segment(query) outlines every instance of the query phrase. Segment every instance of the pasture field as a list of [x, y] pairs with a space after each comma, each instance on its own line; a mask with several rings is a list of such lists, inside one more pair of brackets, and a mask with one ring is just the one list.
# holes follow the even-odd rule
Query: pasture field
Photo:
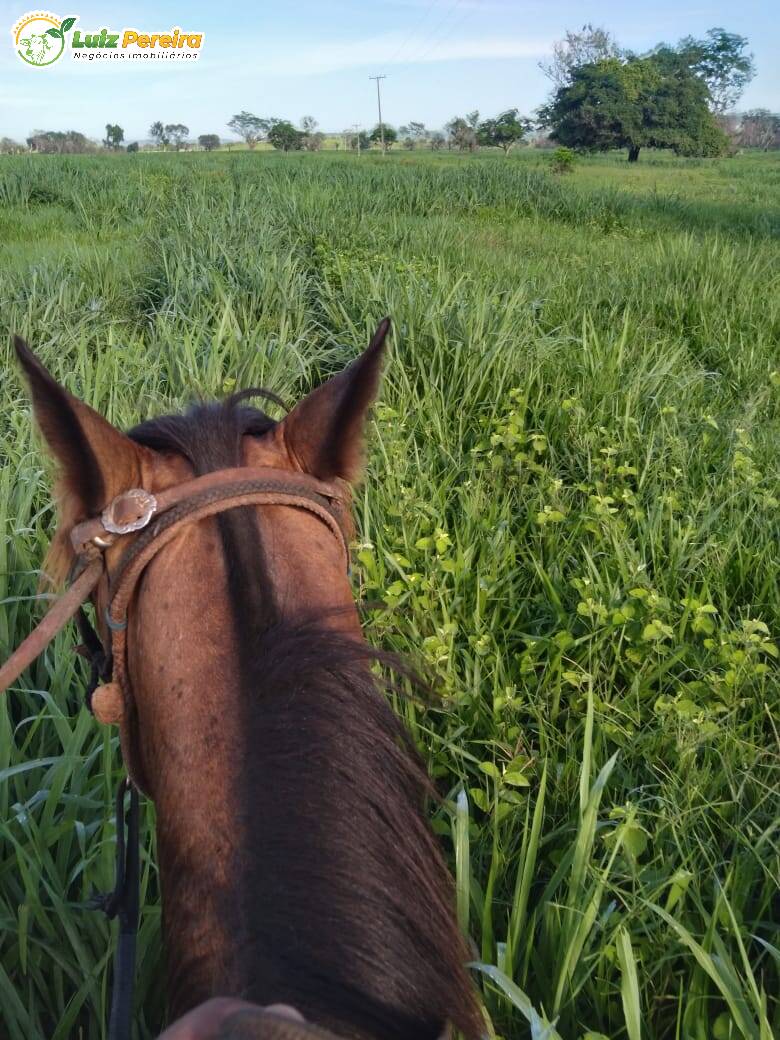
[[[353, 577], [357, 596], [386, 606], [365, 613], [368, 640], [424, 660], [440, 679], [436, 706], [397, 700], [445, 796], [431, 811], [456, 873], [459, 918], [473, 940], [475, 971], [496, 1037], [575, 1040], [769, 1040], [780, 1033], [780, 702], [778, 676], [780, 528], [780, 158], [766, 155], [705, 162], [646, 155], [633, 168], [620, 156], [583, 161], [568, 178], [550, 175], [545, 154], [499, 156], [199, 154], [0, 159], [0, 514], [0, 656], [16, 646], [42, 611], [35, 590], [53, 522], [49, 466], [31, 429], [29, 401], [10, 354], [9, 332], [21, 332], [61, 380], [120, 426], [243, 386], [265, 384], [291, 400], [355, 356], [386, 312], [395, 324], [381, 400], [370, 426], [369, 477], [356, 499], [361, 524]], [[0, 705], [0, 1035], [13, 1039], [102, 1037], [109, 993], [109, 925], [79, 904], [113, 882], [113, 791], [121, 773], [116, 738], [82, 710], [83, 669], [65, 633]], [[163, 1021], [160, 913], [150, 805], [146, 805], [138, 991], [139, 1037], [153, 1036]]]

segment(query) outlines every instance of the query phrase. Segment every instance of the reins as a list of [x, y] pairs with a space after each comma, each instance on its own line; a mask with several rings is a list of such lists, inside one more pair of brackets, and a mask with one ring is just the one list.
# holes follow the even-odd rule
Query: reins
[[[76, 555], [67, 591], [55, 602], [39, 624], [0, 668], [0, 694], [6, 690], [76, 614], [83, 644], [79, 649], [92, 663], [88, 704], [99, 721], [119, 723], [122, 752], [128, 775], [118, 788], [116, 806], [117, 848], [115, 889], [110, 895], [97, 897], [90, 905], [118, 918], [120, 924], [113, 985], [109, 1040], [128, 1040], [131, 1034], [135, 953], [139, 911], [139, 790], [148, 792], [148, 785], [133, 752], [137, 713], [127, 667], [127, 630], [129, 606], [146, 567], [184, 526], [238, 507], [269, 505], [304, 509], [324, 523], [339, 541], [347, 567], [349, 562], [347, 515], [343, 486], [317, 480], [309, 475], [271, 468], [242, 467], [216, 471], [153, 494], [139, 487], [118, 494], [100, 515], [74, 526], [70, 537]], [[108, 579], [108, 603], [104, 618], [108, 646], [92, 627], [82, 609], [105, 575]], [[113, 570], [109, 574], [104, 555], [106, 548], [135, 535]], [[125, 818], [124, 802], [126, 792], [130, 791], [130, 805]]]
[[[86, 904], [87, 908], [103, 911], [110, 920], [117, 917], [119, 924], [112, 989], [111, 1007], [108, 1036], [110, 1040], [131, 1040], [136, 949], [140, 907], [140, 884], [139, 799], [138, 791], [129, 778], [124, 778], [118, 786], [115, 805], [116, 843], [115, 884], [112, 893], [94, 895]], [[126, 792], [130, 794], [130, 803], [126, 815], [124, 804]]]

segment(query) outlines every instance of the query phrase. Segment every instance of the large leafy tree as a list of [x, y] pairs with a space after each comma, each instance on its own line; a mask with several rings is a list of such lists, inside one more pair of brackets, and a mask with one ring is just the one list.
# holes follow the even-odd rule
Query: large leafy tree
[[533, 122], [529, 119], [519, 116], [517, 108], [507, 110], [494, 118], [485, 120], [477, 126], [477, 141], [480, 145], [501, 147], [506, 155], [513, 145], [521, 141], [526, 134], [533, 128]]
[[274, 119], [267, 135], [269, 141], [275, 149], [286, 152], [291, 150], [296, 151], [302, 149], [305, 136], [304, 131], [297, 129], [290, 121]]
[[721, 155], [727, 144], [726, 137], [716, 124], [708, 106], [709, 93], [706, 84], [696, 75], [678, 52], [668, 48], [661, 48], [648, 57], [621, 59], [613, 58], [582, 66], [574, 71], [571, 84], [558, 90], [549, 104], [540, 111], [540, 122], [552, 130], [551, 137], [563, 145], [586, 150], [628, 149], [628, 161], [637, 161], [642, 147], [670, 148], [679, 155]]
[[679, 42], [677, 50], [695, 73], [706, 83], [710, 97], [710, 106], [715, 113], [722, 113], [734, 107], [749, 82], [754, 78], [756, 70], [753, 55], [747, 52], [748, 40], [742, 36], [717, 27], [709, 30], [701, 40], [688, 36]]
[[385, 148], [389, 151], [398, 139], [398, 132], [394, 127], [386, 123], [376, 125], [369, 135], [369, 139], [371, 143], [381, 143], [383, 136]]
[[268, 131], [272, 121], [257, 116], [247, 111], [242, 111], [232, 117], [226, 125], [242, 138], [250, 149], [254, 149], [257, 143]]
[[203, 134], [198, 137], [198, 143], [204, 150], [209, 151], [218, 149], [220, 146], [220, 139], [219, 135], [211, 133], [213, 134]]

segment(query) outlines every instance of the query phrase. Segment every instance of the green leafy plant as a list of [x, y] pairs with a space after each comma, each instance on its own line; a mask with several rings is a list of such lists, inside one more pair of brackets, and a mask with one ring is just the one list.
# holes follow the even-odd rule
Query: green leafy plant
[[571, 148], [562, 146], [555, 149], [551, 158], [551, 168], [554, 173], [561, 174], [565, 174], [573, 172], [577, 161], [577, 156], [575, 151]]

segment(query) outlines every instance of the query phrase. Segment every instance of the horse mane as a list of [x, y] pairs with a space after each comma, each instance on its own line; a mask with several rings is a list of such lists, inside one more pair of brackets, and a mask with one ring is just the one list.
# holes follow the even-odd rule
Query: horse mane
[[158, 451], [171, 451], [183, 455], [200, 474], [228, 465], [237, 465], [240, 461], [240, 440], [245, 435], [262, 436], [275, 426], [276, 422], [260, 409], [244, 405], [243, 401], [252, 396], [263, 396], [284, 407], [282, 401], [272, 391], [258, 387], [237, 392], [220, 401], [193, 404], [184, 414], [163, 415], [138, 424], [126, 433], [130, 438], [140, 444]]
[[377, 661], [411, 675], [399, 660], [313, 621], [298, 625], [274, 624], [249, 648], [254, 663], [243, 677], [244, 732], [248, 746], [242, 811], [249, 837], [245, 953], [254, 967], [256, 988], [246, 995], [259, 1002], [281, 1001], [300, 1008], [306, 1017], [344, 1035], [395, 1040], [435, 1040], [449, 1021], [470, 1038], [481, 1034], [481, 1020], [465, 968], [468, 952], [455, 924], [453, 886], [424, 808], [435, 792], [422, 761], [407, 732], [387, 702], [369, 665]]
[[[260, 535], [251, 510], [237, 509], [218, 517], [228, 569], [228, 591], [237, 639], [241, 695], [233, 710], [241, 711], [240, 789], [235, 792], [237, 825], [244, 837], [244, 855], [236, 880], [236, 959], [247, 987], [239, 995], [262, 1004], [285, 1002], [296, 1007], [310, 1020], [356, 1040], [436, 1040], [449, 1022], [471, 1040], [482, 1034], [482, 1019], [465, 966], [468, 952], [455, 922], [453, 885], [424, 808], [435, 792], [419, 754], [380, 688], [371, 667], [376, 661], [414, 679], [409, 668], [399, 659], [335, 631], [324, 617], [285, 622], [274, 606]], [[241, 436], [266, 433], [274, 423], [261, 411], [242, 405], [246, 391], [218, 405], [199, 405], [183, 416], [167, 416], [136, 426], [128, 435], [153, 449], [179, 452], [189, 459], [198, 474], [241, 463]]]

